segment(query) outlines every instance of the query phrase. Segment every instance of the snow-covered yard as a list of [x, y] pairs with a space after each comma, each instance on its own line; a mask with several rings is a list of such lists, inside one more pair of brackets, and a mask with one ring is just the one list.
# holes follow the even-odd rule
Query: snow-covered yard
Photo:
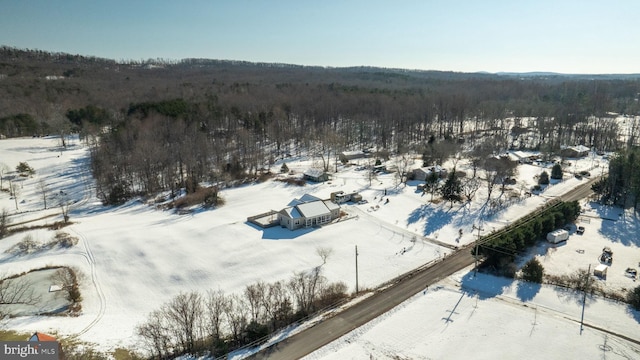
[[[482, 235], [505, 225], [583, 181], [567, 174], [564, 181], [550, 186], [537, 196], [515, 198], [491, 210], [486, 205], [486, 190], [483, 184], [473, 202], [462, 204], [430, 203], [430, 195], [417, 191], [415, 182], [398, 186], [395, 174], [381, 174], [371, 181], [355, 166], [343, 167], [326, 183], [296, 186], [273, 180], [220, 191], [226, 205], [214, 210], [197, 210], [186, 216], [160, 210], [137, 199], [119, 207], [103, 207], [97, 199], [89, 172], [88, 151], [77, 139], [66, 149], [61, 149], [57, 138], [0, 139], [0, 161], [12, 171], [20, 161], [25, 161], [36, 170], [32, 177], [24, 178], [5, 170], [3, 188], [7, 189], [9, 177], [18, 189], [17, 201], [6, 192], [0, 192], [0, 208], [8, 209], [13, 224], [38, 219], [29, 225], [62, 219], [59, 203], [71, 203], [70, 219], [73, 224], [62, 229], [79, 238], [79, 244], [69, 249], [57, 248], [18, 256], [5, 252], [28, 235], [40, 242], [48, 242], [55, 232], [41, 229], [12, 235], [0, 240], [0, 274], [7, 276], [46, 266], [74, 266], [86, 275], [80, 286], [83, 298], [81, 315], [77, 317], [53, 317], [31, 316], [8, 319], [2, 325], [14, 330], [54, 332], [63, 336], [78, 334], [81, 340], [95, 343], [104, 350], [136, 344], [135, 328], [148, 314], [180, 292], [196, 290], [221, 289], [228, 293], [241, 292], [246, 285], [261, 280], [267, 282], [286, 280], [296, 271], [308, 270], [322, 264], [316, 248], [328, 248], [333, 251], [323, 268], [323, 274], [331, 281], [342, 281], [355, 290], [354, 254], [358, 246], [359, 288], [373, 288], [409, 270], [450, 253], [452, 248], [473, 242], [479, 232], [473, 226], [480, 226]], [[562, 320], [563, 307], [552, 307], [553, 297], [540, 298], [542, 293], [558, 294], [556, 290], [544, 287], [534, 296], [507, 302], [519, 304], [505, 307], [499, 299], [518, 293], [516, 283], [499, 287], [499, 292], [485, 298], [482, 294], [496, 292], [494, 283], [507, 280], [490, 278], [467, 281], [468, 275], [463, 273], [424, 294], [420, 294], [392, 313], [423, 310], [422, 315], [403, 320], [406, 328], [415, 328], [414, 338], [437, 350], [430, 353], [420, 346], [413, 350], [409, 344], [392, 351], [393, 338], [374, 356], [381, 357], [407, 350], [406, 356], [413, 359], [415, 354], [430, 354], [422, 358], [460, 358], [478, 353], [457, 347], [455, 342], [466, 341], [477, 332], [490, 339], [496, 329], [510, 317], [524, 317], [532, 321], [531, 309], [535, 307], [557, 309], [540, 315], [540, 325], [531, 326], [513, 343], [523, 345], [529, 332], [543, 338], [555, 329], [576, 328], [575, 323]], [[611, 246], [615, 258], [605, 284], [618, 288], [631, 288], [636, 284], [624, 274], [624, 268], [640, 262], [637, 236], [639, 223], [633, 215], [609, 217], [614, 210], [599, 207], [585, 203], [585, 235], [572, 234], [566, 245], [551, 249], [546, 243], [536, 250], [548, 273], [566, 273], [596, 263], [602, 246]], [[368, 203], [342, 205], [349, 218], [323, 227], [295, 231], [279, 228], [261, 229], [249, 224], [246, 217], [281, 208], [307, 193], [323, 198], [339, 190], [360, 192]], [[535, 183], [534, 177], [544, 169], [539, 166], [522, 165], [513, 192], [521, 193]], [[618, 322], [630, 329], [637, 328], [639, 316], [622, 305], [608, 305], [629, 319]], [[313, 158], [291, 158], [286, 164], [297, 173], [314, 164]], [[595, 349], [605, 340], [599, 334], [580, 339]], [[575, 169], [592, 168], [596, 160], [590, 158], [572, 162]], [[459, 300], [461, 305], [451, 315], [452, 322], [441, 321]], [[47, 189], [47, 207], [45, 211], [41, 187], [44, 182]], [[336, 356], [329, 351], [319, 351], [313, 358]], [[472, 306], [476, 301], [469, 291], [478, 291], [477, 309]], [[485, 344], [486, 351], [495, 350], [491, 340]], [[364, 334], [374, 323], [356, 331]], [[569, 347], [580, 347], [578, 340]], [[603, 326], [598, 319], [594, 325]]]
[[614, 334], [618, 334], [637, 340], [637, 331], [640, 314], [620, 304], [598, 298], [587, 298], [583, 327], [580, 327], [582, 295], [547, 286], [533, 285], [482, 274], [475, 278], [471, 272], [464, 271], [418, 294], [393, 310], [305, 357], [306, 360], [319, 359], [555, 359], [635, 359], [640, 357], [640, 344], [627, 341]]

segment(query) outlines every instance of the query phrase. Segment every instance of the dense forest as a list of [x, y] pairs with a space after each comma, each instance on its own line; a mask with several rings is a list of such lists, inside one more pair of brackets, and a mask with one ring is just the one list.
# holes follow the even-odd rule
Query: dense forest
[[[160, 59], [124, 63], [95, 57], [0, 47], [0, 135], [5, 136], [34, 136], [77, 132], [92, 145], [92, 165], [98, 184], [98, 195], [107, 203], [122, 201], [131, 196], [185, 188], [188, 183], [217, 182], [254, 176], [280, 158], [303, 151], [318, 157], [327, 170], [339, 151], [373, 149], [381, 154], [406, 153], [423, 154], [426, 162], [439, 163], [447, 154], [484, 146], [497, 153], [509, 149], [537, 149], [549, 154], [557, 153], [561, 147], [581, 144], [603, 151], [617, 151], [638, 143], [640, 75], [484, 74], [373, 68], [369, 67], [331, 68], [199, 59], [172, 61]], [[629, 115], [623, 129], [612, 119], [615, 114]]]

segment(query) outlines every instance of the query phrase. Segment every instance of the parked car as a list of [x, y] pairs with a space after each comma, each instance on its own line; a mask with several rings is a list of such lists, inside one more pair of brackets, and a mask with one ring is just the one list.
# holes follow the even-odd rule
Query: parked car
[[580, 235], [584, 234], [585, 230], [586, 229], [582, 226], [578, 226], [576, 233]]

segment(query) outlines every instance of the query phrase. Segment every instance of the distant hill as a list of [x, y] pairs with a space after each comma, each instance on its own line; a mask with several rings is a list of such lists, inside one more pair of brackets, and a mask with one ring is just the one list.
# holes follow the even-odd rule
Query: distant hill
[[621, 80], [640, 79], [640, 73], [630, 74], [568, 74], [552, 72], [497, 72], [496, 75], [505, 76], [527, 78], [559, 78], [570, 79], [587, 80], [591, 79], [602, 80]]
[[[386, 116], [392, 107], [394, 112], [405, 112], [415, 119], [457, 117], [477, 113], [485, 114], [510, 112], [524, 115], [534, 113], [543, 103], [566, 106], [567, 92], [584, 95], [594, 91], [590, 81], [601, 81], [597, 96], [617, 104], [616, 112], [624, 113], [640, 92], [638, 81], [640, 74], [617, 74], [587, 75], [544, 72], [513, 73], [463, 72], [386, 68], [366, 66], [346, 67], [327, 67], [211, 59], [188, 59], [178, 60], [153, 59], [121, 62], [98, 57], [15, 48], [2, 46], [0, 50], [0, 122], [14, 126], [14, 133], [21, 131], [13, 119], [30, 117], [34, 123], [64, 119], [69, 110], [95, 106], [113, 114], [125, 114], [131, 104], [184, 98], [195, 105], [214, 102], [226, 111], [244, 110], [249, 114], [281, 108], [310, 113], [311, 117], [345, 114], [362, 116], [366, 118]], [[606, 102], [599, 102], [598, 107], [608, 107]], [[227, 116], [218, 112], [215, 116]]]

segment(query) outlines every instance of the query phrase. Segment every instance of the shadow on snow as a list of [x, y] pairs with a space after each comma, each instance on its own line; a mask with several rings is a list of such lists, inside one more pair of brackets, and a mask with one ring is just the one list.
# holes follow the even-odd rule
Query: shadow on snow
[[299, 237], [310, 233], [318, 229], [314, 227], [297, 229], [298, 230], [291, 230], [278, 226], [267, 228], [263, 228], [254, 224], [249, 222], [245, 222], [245, 224], [257, 230], [262, 232], [262, 239], [269, 240], [288, 240], [295, 239]]
[[[637, 235], [640, 233], [640, 221], [635, 213], [630, 216], [626, 216], [621, 211], [618, 221], [612, 221], [602, 215], [603, 219], [600, 231], [602, 234], [612, 241], [618, 242], [626, 246], [632, 246], [630, 245], [640, 246], [640, 240]], [[605, 214], [609, 216], [613, 214]]]
[[433, 208], [428, 205], [424, 204], [417, 208], [410, 213], [407, 222], [409, 224], [413, 224], [425, 218], [425, 223], [423, 231], [423, 235], [428, 235], [436, 232], [452, 222], [454, 212], [448, 211], [444, 211], [440, 208]]
[[479, 272], [477, 274], [473, 271], [470, 271], [461, 278], [461, 287], [470, 297], [477, 295], [480, 300], [490, 299], [503, 294], [505, 289], [510, 288], [515, 279], [502, 277], [486, 274]]

